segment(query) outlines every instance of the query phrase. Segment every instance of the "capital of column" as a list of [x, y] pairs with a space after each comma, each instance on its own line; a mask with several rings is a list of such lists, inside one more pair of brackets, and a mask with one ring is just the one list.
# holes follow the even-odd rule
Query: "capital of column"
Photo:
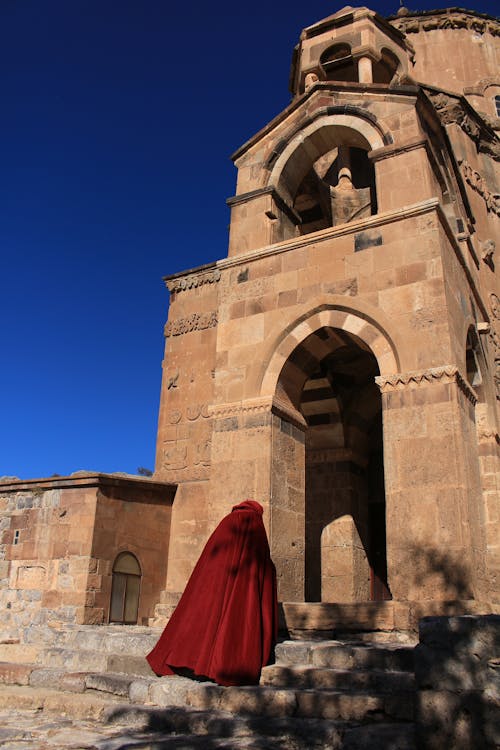
[[461, 374], [456, 365], [443, 365], [445, 366], [436, 367], [418, 371], [413, 371], [385, 376], [376, 376], [375, 381], [380, 390], [383, 394], [401, 390], [435, 384], [456, 383], [459, 388], [470, 401], [475, 405], [477, 402], [477, 396], [473, 389], [468, 382]]

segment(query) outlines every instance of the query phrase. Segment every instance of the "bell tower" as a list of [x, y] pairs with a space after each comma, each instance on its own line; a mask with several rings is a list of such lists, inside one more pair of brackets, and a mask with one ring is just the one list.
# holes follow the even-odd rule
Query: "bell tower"
[[[500, 26], [496, 20], [461, 10], [410, 14], [387, 20], [367, 8], [346, 7], [303, 31], [294, 53], [290, 78], [292, 103], [232, 156], [238, 172], [236, 194], [228, 200], [231, 218], [228, 256], [209, 265], [165, 278], [170, 296], [157, 448], [156, 478], [179, 484], [173, 510], [164, 604], [174, 604], [210, 532], [235, 502], [252, 497], [263, 505], [282, 601], [357, 603], [391, 600], [395, 626], [406, 627], [415, 613], [438, 612], [452, 599], [460, 611], [494, 600], [494, 571], [499, 559], [498, 524], [492, 510], [499, 477], [498, 396], [500, 294], [494, 260], [500, 147], [497, 132], [477, 108], [457, 77], [457, 90], [441, 90], [425, 68], [426, 50], [436, 44], [473, 44], [471, 28], [482, 34], [485, 59], [499, 52]], [[480, 60], [475, 75], [483, 76]]]

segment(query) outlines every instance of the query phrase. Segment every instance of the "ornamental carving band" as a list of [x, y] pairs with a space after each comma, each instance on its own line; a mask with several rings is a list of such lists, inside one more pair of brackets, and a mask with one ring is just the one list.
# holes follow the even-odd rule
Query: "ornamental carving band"
[[459, 162], [466, 182], [482, 197], [486, 204], [487, 210], [492, 211], [500, 217], [500, 194], [490, 191], [483, 177], [476, 171], [464, 160]]
[[436, 15], [397, 19], [392, 21], [393, 25], [401, 31], [407, 34], [442, 29], [468, 29], [476, 33], [482, 34], [487, 32], [494, 36], [500, 36], [500, 24], [492, 19], [483, 19], [468, 14], [456, 13], [447, 13], [442, 15]]
[[203, 285], [217, 283], [221, 277], [221, 271], [217, 269], [216, 270], [182, 277], [169, 280], [166, 280], [166, 286], [170, 292], [179, 292], [199, 287]]
[[217, 326], [218, 320], [216, 311], [204, 313], [194, 313], [185, 318], [180, 318], [169, 322], [165, 325], [164, 334], [166, 338], [173, 336], [177, 336], [196, 331], [208, 329]]
[[456, 382], [464, 394], [472, 403], [476, 403], [477, 397], [474, 391], [466, 380], [464, 379], [455, 365], [446, 365], [441, 367], [431, 368], [421, 371], [413, 371], [405, 373], [398, 373], [387, 376], [379, 376], [375, 377], [375, 381], [382, 393], [391, 392], [397, 390], [402, 390], [407, 387], [412, 385], [414, 386], [427, 385], [434, 382], [449, 383]]

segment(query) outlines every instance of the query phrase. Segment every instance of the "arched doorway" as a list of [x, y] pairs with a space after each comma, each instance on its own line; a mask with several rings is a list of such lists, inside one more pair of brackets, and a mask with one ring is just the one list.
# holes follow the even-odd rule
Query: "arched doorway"
[[137, 559], [131, 552], [122, 552], [116, 557], [113, 567], [111, 599], [110, 604], [110, 622], [126, 624], [137, 624], [141, 578], [141, 569]]
[[330, 326], [322, 326], [308, 336], [292, 351], [282, 369], [277, 386], [277, 394], [282, 403], [286, 401], [300, 414], [304, 422], [305, 476], [305, 601], [326, 601], [349, 602], [388, 599], [390, 595], [387, 578], [381, 396], [374, 379], [379, 373], [378, 362], [370, 347], [354, 333]]

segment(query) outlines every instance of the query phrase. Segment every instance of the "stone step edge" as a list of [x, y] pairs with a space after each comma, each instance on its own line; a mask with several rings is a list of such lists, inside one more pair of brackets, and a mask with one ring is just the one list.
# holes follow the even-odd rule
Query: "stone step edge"
[[293, 717], [276, 718], [234, 715], [226, 711], [204, 711], [186, 707], [164, 709], [132, 704], [122, 704], [93, 696], [70, 695], [66, 692], [43, 688], [35, 689], [24, 686], [10, 686], [0, 685], [0, 708], [10, 708], [20, 710], [37, 710], [83, 720], [91, 720], [109, 725], [132, 727], [155, 727], [155, 738], [159, 739], [158, 731], [166, 731], [172, 735], [185, 738], [205, 736], [216, 738], [244, 737], [251, 734], [254, 739], [258, 739], [256, 732], [268, 738], [278, 737], [291, 732], [295, 740], [301, 735], [307, 739], [314, 737], [322, 744], [313, 743], [315, 747], [341, 747], [340, 743], [352, 735], [367, 732], [370, 736], [390, 733], [392, 737], [412, 737], [415, 730], [413, 722], [381, 722], [371, 725], [348, 721], [336, 721], [315, 718]]
[[[66, 678], [69, 685], [74, 680], [75, 688], [73, 692], [80, 692], [77, 688], [80, 679], [81, 684], [88, 678], [93, 680], [97, 676], [103, 678], [108, 677], [130, 682], [138, 681], [157, 683], [163, 679], [153, 675], [137, 675], [132, 673], [87, 671], [83, 670], [70, 672], [60, 668], [52, 668], [37, 664], [6, 662], [0, 662], [0, 684], [25, 685], [41, 684], [41, 680], [46, 679], [58, 680]], [[265, 674], [277, 670], [285, 670], [292, 673], [296, 672], [301, 674], [318, 672], [338, 674], [344, 676], [351, 674], [358, 676], [372, 675], [379, 678], [385, 676], [394, 677], [412, 675], [409, 671], [399, 670], [356, 668], [339, 668], [310, 665], [290, 665], [277, 662], [263, 668], [262, 673]], [[178, 678], [172, 676], [165, 679], [171, 681]], [[196, 685], [195, 681], [190, 680], [191, 684]]]
[[[162, 706], [194, 707], [199, 709], [226, 710], [252, 715], [264, 714], [312, 718], [352, 719], [350, 703], [358, 715], [355, 719], [360, 722], [375, 720], [380, 721], [382, 715], [400, 720], [413, 720], [412, 710], [414, 690], [399, 690], [396, 697], [377, 690], [359, 690], [353, 691], [334, 689], [288, 688], [269, 686], [236, 687], [226, 688], [210, 683], [198, 683], [181, 676], [143, 678], [122, 674], [83, 672], [69, 673], [63, 670], [40, 668], [35, 665], [20, 665], [1, 663], [0, 668], [0, 684], [35, 689], [54, 689], [63, 693], [104, 694], [115, 700], [117, 696], [126, 702]], [[318, 715], [315, 711], [328, 711], [329, 715]]]
[[[260, 686], [270, 685], [265, 680], [272, 678], [276, 673], [278, 678], [282, 672], [283, 676], [297, 677], [297, 679], [306, 678], [318, 673], [324, 676], [331, 674], [342, 679], [352, 675], [354, 679], [365, 679], [369, 681], [383, 682], [386, 677], [388, 683], [387, 692], [392, 692], [394, 682], [405, 681], [411, 683], [407, 689], [414, 689], [415, 677], [413, 672], [406, 670], [400, 670], [365, 668], [340, 668], [323, 666], [295, 664], [283, 664], [278, 662], [262, 668]], [[311, 686], [311, 688], [319, 690], [326, 689], [319, 686]], [[357, 692], [362, 689], [358, 687], [351, 692]], [[385, 692], [381, 687], [377, 692]], [[287, 684], [281, 687], [288, 687]], [[297, 684], [297, 689], [301, 686]]]

